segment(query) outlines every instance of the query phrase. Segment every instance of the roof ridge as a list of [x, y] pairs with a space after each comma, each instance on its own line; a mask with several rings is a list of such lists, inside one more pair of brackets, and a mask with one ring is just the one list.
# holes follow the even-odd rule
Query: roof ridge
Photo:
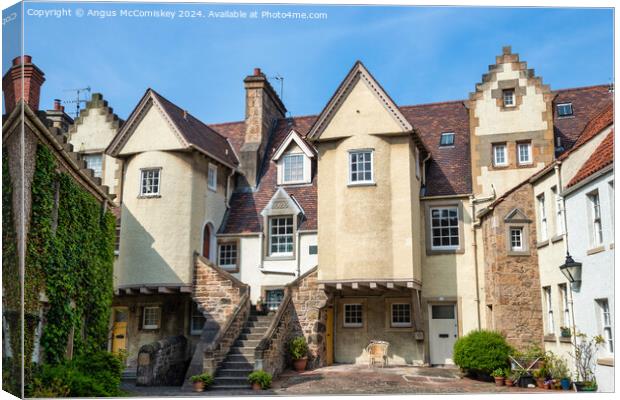
[[433, 102], [416, 104], [404, 105], [398, 107], [400, 108], [409, 108], [426, 106], [443, 105], [445, 104], [460, 103], [467, 101], [466, 99], [462, 99], [458, 100], [452, 100]]
[[609, 87], [609, 84], [599, 84], [597, 85], [592, 85], [575, 87], [552, 90], [553, 93], [571, 91], [581, 90], [597, 88], [602, 87]]

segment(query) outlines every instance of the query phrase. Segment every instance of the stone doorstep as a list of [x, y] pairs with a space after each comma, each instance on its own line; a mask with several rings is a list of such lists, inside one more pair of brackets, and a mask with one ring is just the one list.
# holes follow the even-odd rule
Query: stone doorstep
[[247, 378], [248, 375], [253, 371], [253, 367], [247, 366], [245, 368], [237, 369], [219, 369], [216, 373], [216, 377], [240, 377]]
[[264, 334], [265, 333], [260, 334], [262, 333], [251, 332], [253, 333], [241, 333], [238, 338], [238, 340], [243, 340], [241, 341], [250, 340], [256, 340], [260, 341], [263, 338]]
[[261, 340], [260, 339], [252, 340], [238, 340], [237, 339], [232, 347], [254, 348], [256, 348], [259, 344]]

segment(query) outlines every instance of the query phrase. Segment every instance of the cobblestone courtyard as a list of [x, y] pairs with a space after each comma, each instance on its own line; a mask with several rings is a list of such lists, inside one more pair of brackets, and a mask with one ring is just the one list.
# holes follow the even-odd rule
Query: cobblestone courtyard
[[457, 369], [449, 368], [404, 367], [372, 368], [359, 365], [336, 365], [300, 373], [286, 371], [274, 381], [271, 389], [258, 392], [248, 390], [226, 391], [208, 391], [201, 393], [183, 391], [178, 387], [137, 387], [132, 384], [123, 384], [123, 388], [132, 396], [199, 396], [260, 395], [332, 395], [343, 394], [354, 395], [377, 394], [423, 394], [476, 393], [557, 393], [556, 391], [528, 388], [496, 387], [494, 383], [478, 381], [460, 377]]

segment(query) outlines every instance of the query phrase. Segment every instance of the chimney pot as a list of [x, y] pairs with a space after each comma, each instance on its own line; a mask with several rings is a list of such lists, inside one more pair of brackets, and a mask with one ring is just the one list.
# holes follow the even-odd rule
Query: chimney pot
[[60, 111], [62, 107], [61, 104], [61, 100], [59, 99], [54, 99], [54, 110], [59, 111]]
[[41, 87], [45, 80], [44, 74], [36, 65], [32, 64], [32, 57], [28, 55], [24, 55], [13, 59], [12, 66], [3, 77], [2, 86], [5, 102], [5, 111], [8, 115], [14, 110], [18, 102], [23, 99], [24, 102], [28, 104], [31, 109], [35, 111], [39, 111], [39, 100]]
[[261, 69], [259, 68], [254, 68], [254, 76], [261, 76], [262, 72], [261, 74]]
[[[19, 56], [13, 59], [12, 65], [15, 66], [21, 65], [24, 64], [28, 64], [32, 63], [32, 57], [29, 55], [22, 55], [24, 56]], [[23, 63], [22, 61], [23, 58]]]

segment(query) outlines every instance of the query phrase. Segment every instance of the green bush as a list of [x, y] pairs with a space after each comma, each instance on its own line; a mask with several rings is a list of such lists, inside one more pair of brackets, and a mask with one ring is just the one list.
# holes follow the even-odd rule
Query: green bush
[[124, 367], [121, 357], [104, 351], [84, 354], [55, 365], [47, 364], [42, 366], [35, 372], [32, 384], [28, 391], [31, 397], [109, 397], [122, 395], [119, 388]]
[[208, 387], [213, 384], [214, 380], [214, 378], [211, 374], [207, 373], [202, 373], [204, 374], [196, 375], [192, 376], [191, 379], [192, 382], [198, 382], [200, 381], [204, 383], [205, 388]]
[[457, 340], [454, 346], [454, 351], [453, 358], [456, 365], [465, 370], [471, 373], [476, 373], [489, 374], [499, 368], [507, 368], [509, 365], [509, 356], [514, 351], [501, 334], [497, 332], [480, 330], [481, 331], [473, 331]]
[[308, 346], [306, 340], [304, 336], [299, 336], [293, 339], [292, 339], [289, 345], [289, 350], [292, 358], [296, 360], [301, 359], [307, 355], [308, 351]]
[[258, 383], [263, 390], [268, 389], [271, 385], [272, 379], [272, 375], [262, 370], [257, 370], [248, 375], [248, 381], [253, 384]]

